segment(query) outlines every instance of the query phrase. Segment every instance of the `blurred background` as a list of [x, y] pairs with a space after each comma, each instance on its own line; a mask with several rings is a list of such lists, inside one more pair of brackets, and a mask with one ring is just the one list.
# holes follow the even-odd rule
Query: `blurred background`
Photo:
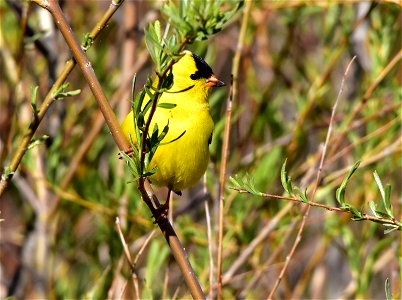
[[[334, 104], [348, 63], [355, 55], [336, 113], [319, 186], [314, 201], [333, 207], [339, 206], [334, 194], [351, 167], [358, 159], [362, 163], [349, 182], [345, 199], [350, 205], [371, 215], [368, 202], [373, 201], [383, 210], [380, 193], [373, 176], [375, 169], [383, 183], [392, 185], [391, 200], [395, 218], [401, 220], [402, 145], [401, 126], [402, 73], [401, 64], [401, 7], [399, 1], [319, 1], [309, 0], [271, 1], [253, 1], [241, 53], [238, 99], [234, 98], [228, 155], [227, 176], [249, 173], [257, 190], [268, 194], [285, 195], [280, 179], [281, 166], [287, 158], [287, 171], [294, 184], [310, 192], [313, 187]], [[0, 199], [0, 297], [33, 298], [104, 298], [117, 299], [134, 298], [134, 284], [115, 225], [117, 215], [132, 256], [135, 260], [140, 298], [190, 298], [189, 294], [167, 244], [141, 199], [131, 175], [122, 160], [92, 94], [77, 66], [67, 79], [70, 84], [67, 90], [81, 90], [81, 94], [54, 101], [42, 121], [15, 175]], [[349, 214], [312, 207], [298, 247], [275, 295], [277, 299], [318, 298], [366, 299], [385, 298], [385, 281], [388, 277], [394, 298], [401, 298], [401, 268], [400, 231], [384, 234], [384, 225], [368, 221], [354, 222]], [[3, 171], [10, 163], [33, 118], [32, 93], [37, 85], [36, 108], [40, 106], [71, 54], [51, 17], [44, 9], [26, 1], [0, 0], [0, 166]], [[236, 192], [228, 179], [225, 188], [223, 255], [223, 299], [266, 299], [296, 238], [306, 205]], [[137, 73], [137, 91], [143, 85], [147, 76], [152, 74], [152, 63], [145, 48], [144, 27], [158, 18], [164, 25], [167, 19], [160, 11], [163, 1], [125, 1], [87, 53], [97, 76], [120, 122], [130, 109], [131, 79]], [[215, 123], [214, 137], [210, 147], [211, 159], [204, 182], [174, 198], [174, 226], [189, 255], [190, 260], [205, 292], [213, 291], [216, 285], [219, 177], [224, 126], [229, 88], [215, 89], [210, 98], [211, 114]], [[207, 41], [193, 43], [185, 47], [205, 59], [220, 79], [229, 84], [243, 14], [244, 6], [221, 30]], [[61, 5], [79, 41], [99, 22], [111, 1], [61, 0]], [[208, 238], [206, 207], [211, 219], [211, 237]], [[234, 3], [223, 1], [222, 11]], [[165, 198], [166, 191], [158, 190], [161, 199]]]

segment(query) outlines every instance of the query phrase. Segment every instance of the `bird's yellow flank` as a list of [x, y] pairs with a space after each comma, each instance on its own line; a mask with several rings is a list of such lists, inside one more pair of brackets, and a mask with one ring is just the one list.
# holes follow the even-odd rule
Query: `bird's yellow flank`
[[[169, 130], [157, 150], [148, 168], [157, 168], [156, 173], [150, 177], [151, 182], [159, 186], [165, 186], [179, 194], [181, 190], [191, 187], [197, 183], [206, 170], [209, 159], [209, 144], [211, 140], [214, 125], [209, 110], [208, 96], [212, 87], [217, 87], [225, 85], [213, 73], [212, 69], [199, 57], [189, 51], [184, 51], [183, 56], [172, 67], [173, 81], [172, 87], [159, 98], [158, 103], [167, 103], [176, 104], [174, 108], [157, 108], [150, 124], [150, 133], [157, 123], [160, 131], [169, 123]], [[123, 134], [128, 138], [129, 134], [135, 143], [135, 132], [132, 112], [130, 112], [122, 123]]]

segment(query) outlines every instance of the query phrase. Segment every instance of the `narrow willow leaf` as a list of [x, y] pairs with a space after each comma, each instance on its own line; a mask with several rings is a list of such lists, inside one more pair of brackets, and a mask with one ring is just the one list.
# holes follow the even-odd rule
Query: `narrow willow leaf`
[[144, 115], [141, 113], [139, 113], [137, 117], [137, 125], [139, 128], [143, 128], [144, 124], [145, 126]]
[[76, 89], [78, 90], [74, 90], [63, 92], [59, 92], [55, 97], [55, 99], [60, 100], [66, 97], [75, 96], [80, 94], [81, 93], [81, 89]]
[[387, 184], [385, 188], [384, 203], [385, 209], [389, 216], [393, 217], [391, 201], [390, 202], [391, 190], [391, 185], [389, 184]]
[[120, 151], [120, 154], [121, 156], [124, 160], [128, 166], [132, 174], [135, 178], [139, 178], [139, 172], [138, 172], [136, 164], [133, 159], [129, 156], [123, 151]]
[[347, 184], [349, 180], [355, 171], [356, 171], [360, 164], [360, 161], [357, 161], [352, 167], [345, 179], [343, 181], [340, 187], [337, 189], [336, 194], [336, 198], [338, 202], [341, 206], [344, 205], [345, 201], [344, 197]]
[[384, 230], [384, 234], [388, 234], [396, 230], [401, 230], [401, 228], [400, 228], [396, 225], [387, 224], [383, 224], [384, 226], [389, 225], [387, 226], [392, 228]]
[[39, 111], [38, 112], [37, 106], [37, 102], [38, 86], [34, 86], [36, 87], [31, 87], [31, 106], [33, 110], [35, 117]]
[[374, 171], [373, 175], [374, 175], [375, 180], [380, 191], [381, 196], [384, 201], [385, 198], [385, 194], [383, 186], [378, 174], [377, 171]]
[[176, 107], [177, 105], [178, 104], [168, 103], [160, 103], [159, 102], [158, 107], [165, 109], [172, 109]]
[[8, 179], [13, 176], [15, 172], [11, 171], [11, 167], [10, 166], [6, 166], [5, 168], [4, 166], [4, 172], [2, 176], [2, 180], [3, 178], [7, 180]]
[[281, 181], [282, 185], [286, 192], [290, 193], [288, 190], [287, 184], [287, 180], [286, 167], [287, 159], [286, 159], [282, 166], [281, 171]]
[[230, 176], [229, 179], [229, 180], [233, 186], [234, 188], [241, 189], [241, 186], [239, 182], [237, 177], [239, 176], [236, 173], [235, 177]]
[[374, 216], [379, 217], [377, 214], [376, 209], [376, 203], [375, 205], [374, 201], [369, 201], [369, 205], [370, 209], [372, 212]]
[[38, 139], [35, 139], [31, 140], [27, 148], [27, 150], [29, 150], [37, 146], [45, 143], [49, 138], [49, 137], [50, 136], [44, 135]]
[[154, 24], [154, 29], [156, 37], [158, 42], [161, 42], [161, 26], [159, 20], [156, 20]]
[[169, 130], [169, 121], [168, 123], [163, 129], [161, 133], [157, 138], [158, 143], [160, 143], [165, 137]]
[[378, 217], [385, 218], [391, 218], [391, 217], [388, 213], [378, 210], [376, 210], [376, 215], [377, 213]]
[[392, 295], [390, 285], [389, 278], [386, 278], [385, 283], [385, 291], [386, 299], [388, 300], [392, 300]]
[[311, 202], [310, 201], [308, 198], [307, 194], [307, 190], [306, 188], [304, 193], [297, 187], [295, 187], [295, 190], [298, 195], [302, 201], [302, 202], [307, 203]]

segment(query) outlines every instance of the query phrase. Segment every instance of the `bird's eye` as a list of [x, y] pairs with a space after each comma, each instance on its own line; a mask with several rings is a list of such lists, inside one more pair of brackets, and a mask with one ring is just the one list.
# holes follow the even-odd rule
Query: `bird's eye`
[[196, 74], [191, 74], [190, 77], [192, 80], [196, 80], [197, 78]]

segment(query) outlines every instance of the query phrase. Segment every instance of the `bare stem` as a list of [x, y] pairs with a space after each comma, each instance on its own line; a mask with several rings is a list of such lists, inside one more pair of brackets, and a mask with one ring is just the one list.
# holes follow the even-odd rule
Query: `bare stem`
[[[2, 174], [0, 181], [0, 198], [7, 187], [9, 182], [12, 178], [28, 148], [33, 136], [46, 113], [55, 100], [55, 93], [65, 81], [68, 76], [76, 65], [75, 60], [71, 58], [67, 62], [63, 70], [43, 101], [41, 106], [37, 114], [33, 119], [24, 135], [23, 139], [19, 144], [18, 148], [15, 153], [8, 168], [9, 175]], [[98, 37], [100, 32], [105, 28], [110, 19], [120, 6], [123, 1], [119, 4], [111, 3], [108, 10], [105, 13], [101, 19], [94, 27], [90, 33], [90, 37], [93, 41]], [[35, 0], [35, 2], [42, 6], [43, 2]]]
[[[90, 63], [79, 44], [58, 3], [54, 0], [35, 0], [35, 2], [50, 12], [55, 20], [58, 27], [64, 37], [76, 60], [79, 65], [84, 76], [89, 85], [100, 108], [108, 126], [115, 141], [120, 150], [128, 152], [130, 145], [125, 137], [122, 133], [120, 126], [114, 113], [106, 97]], [[187, 254], [184, 249], [174, 230], [169, 222], [166, 218], [161, 218], [157, 223], [165, 237], [180, 268], [186, 283], [193, 297], [197, 299], [204, 298], [204, 295], [190, 263], [187, 258]], [[139, 187], [144, 201], [148, 206], [154, 215], [155, 209], [152, 203], [159, 202], [150, 187], [145, 180], [141, 177]]]
[[[288, 197], [270, 194], [265, 193], [261, 193], [260, 196], [265, 198], [269, 198], [282, 200], [295, 202], [301, 204], [305, 204], [314, 207], [318, 207], [330, 211], [345, 213], [351, 213], [346, 209], [326, 205], [316, 202], [304, 202], [298, 198]], [[402, 229], [402, 223], [395, 219], [383, 218], [372, 216], [373, 215], [363, 214], [362, 216], [362, 220], [365, 220], [383, 224], [395, 225]], [[233, 189], [241, 193], [249, 193], [248, 191], [241, 189]]]
[[[356, 57], [353, 57], [349, 63], [346, 69], [342, 79], [340, 89], [338, 93], [337, 98], [333, 107], [330, 121], [325, 142], [323, 148], [315, 182], [312, 193], [311, 198], [314, 204], [314, 197], [320, 182], [323, 167], [327, 149], [332, 132], [332, 128], [335, 116], [336, 110], [342, 94], [344, 86], [345, 79], [347, 75], [352, 64]], [[307, 206], [304, 213], [303, 218], [301, 223], [296, 237], [291, 249], [289, 253], [286, 257], [286, 260], [274, 285], [274, 286], [269, 294], [267, 299], [272, 299], [273, 295], [280, 283], [280, 282], [284, 275], [292, 258], [299, 243], [300, 243], [305, 224], [311, 208], [311, 206]]]
[[219, 199], [218, 244], [217, 273], [218, 280], [217, 293], [217, 299], [222, 300], [222, 272], [223, 250], [223, 234], [224, 226], [223, 221], [224, 199], [224, 194], [226, 178], [226, 169], [228, 153], [230, 132], [231, 123], [232, 107], [233, 101], [237, 101], [238, 95], [238, 78], [240, 65], [240, 61], [243, 51], [243, 46], [247, 29], [249, 16], [251, 11], [252, 1], [246, 1], [246, 4], [241, 23], [241, 27], [235, 55], [233, 60], [231, 84], [230, 94], [227, 101], [226, 114], [226, 119], [224, 133], [224, 138], [221, 157], [222, 157], [220, 173], [220, 182]]
[[129, 264], [129, 266], [131, 270], [131, 274], [133, 279], [134, 291], [136, 298], [136, 299], [140, 299], [138, 285], [138, 278], [134, 263], [133, 262], [128, 247], [121, 229], [119, 217], [116, 217], [115, 224], [116, 224], [116, 228], [120, 238], [123, 248], [126, 258]]

